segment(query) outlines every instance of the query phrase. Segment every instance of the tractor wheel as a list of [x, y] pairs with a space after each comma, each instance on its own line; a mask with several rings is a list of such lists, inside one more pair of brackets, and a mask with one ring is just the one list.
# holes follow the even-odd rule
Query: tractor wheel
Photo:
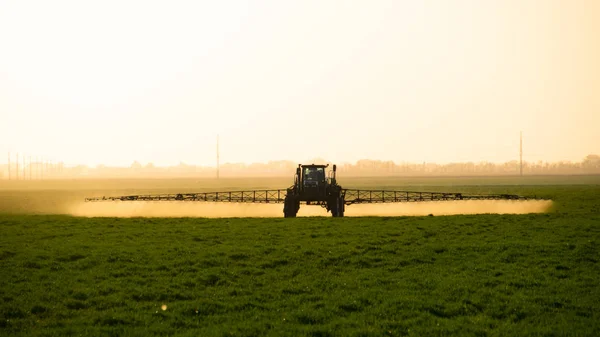
[[338, 216], [340, 217], [344, 217], [345, 207], [345, 201], [343, 197], [340, 197], [338, 202], [339, 206]]
[[293, 198], [287, 198], [287, 196], [284, 202], [284, 217], [287, 218], [291, 218], [296, 217], [299, 207], [299, 203], [292, 199]]
[[327, 205], [329, 210], [331, 211], [332, 217], [337, 217], [337, 211], [336, 198], [333, 198], [328, 201], [328, 205]]
[[343, 217], [344, 215], [344, 201], [342, 197], [336, 197], [331, 200], [331, 207], [330, 205], [331, 212], [333, 217]]

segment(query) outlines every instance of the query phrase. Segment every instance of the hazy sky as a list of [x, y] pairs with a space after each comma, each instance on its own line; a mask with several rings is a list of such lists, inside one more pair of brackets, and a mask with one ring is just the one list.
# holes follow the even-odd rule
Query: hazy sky
[[1, 162], [6, 162], [6, 151], [45, 156], [70, 163], [128, 165], [134, 160], [164, 165], [180, 163], [214, 165], [216, 136], [220, 133], [222, 162], [248, 162], [287, 159], [299, 161], [319, 157], [339, 162], [370, 158], [400, 162], [507, 161], [518, 158], [519, 131], [523, 130], [525, 160], [580, 160], [589, 153], [600, 153], [600, 1], [501, 0], [495, 1], [156, 1], [0, 1], [0, 140]]

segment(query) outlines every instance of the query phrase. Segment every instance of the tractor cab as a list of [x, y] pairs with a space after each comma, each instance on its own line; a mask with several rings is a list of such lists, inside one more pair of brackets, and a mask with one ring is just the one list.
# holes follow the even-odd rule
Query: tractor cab
[[313, 164], [309, 165], [299, 165], [297, 169], [296, 186], [298, 186], [301, 199], [306, 200], [312, 200], [316, 201], [325, 200], [327, 192], [328, 183], [327, 178], [326, 169], [329, 165], [318, 165]]
[[311, 165], [309, 166], [304, 166], [302, 176], [303, 174], [303, 179], [304, 187], [311, 186], [315, 186], [320, 184], [324, 184], [326, 182], [326, 178], [325, 169], [328, 166], [321, 166]]

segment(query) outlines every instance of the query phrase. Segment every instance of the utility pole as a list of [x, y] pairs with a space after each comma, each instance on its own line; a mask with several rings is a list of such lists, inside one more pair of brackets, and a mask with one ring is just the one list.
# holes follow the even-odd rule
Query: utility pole
[[32, 167], [31, 156], [29, 156], [29, 180], [32, 180]]
[[520, 153], [520, 176], [524, 175], [523, 174], [523, 158], [522, 141], [522, 130], [520, 133], [520, 149], [519, 147]]
[[16, 180], [20, 179], [19, 178], [19, 155], [17, 151], [16, 156]]
[[11, 161], [10, 150], [8, 153], [8, 180], [11, 180]]
[[217, 179], [219, 179], [220, 161], [219, 144], [219, 135], [217, 135], [216, 155], [217, 166], [216, 171], [216, 175]]
[[26, 157], [27, 156], [23, 155], [23, 180], [26, 180], [27, 176], [26, 175]]

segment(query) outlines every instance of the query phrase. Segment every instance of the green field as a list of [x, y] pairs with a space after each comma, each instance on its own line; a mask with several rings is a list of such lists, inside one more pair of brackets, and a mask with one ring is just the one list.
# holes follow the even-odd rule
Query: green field
[[0, 335], [115, 336], [181, 335], [198, 336], [222, 336], [303, 335], [316, 336], [543, 335], [595, 336], [600, 334], [600, 177], [405, 178], [347, 179], [341, 182], [345, 187], [453, 191], [469, 193], [514, 193], [552, 198], [555, 207], [547, 214], [505, 215], [490, 214], [422, 217], [304, 217], [292, 219], [274, 218], [82, 218], [59, 214], [65, 205], [86, 196], [136, 193], [286, 187], [290, 179], [221, 180], [178, 180], [4, 182], [0, 186]]

